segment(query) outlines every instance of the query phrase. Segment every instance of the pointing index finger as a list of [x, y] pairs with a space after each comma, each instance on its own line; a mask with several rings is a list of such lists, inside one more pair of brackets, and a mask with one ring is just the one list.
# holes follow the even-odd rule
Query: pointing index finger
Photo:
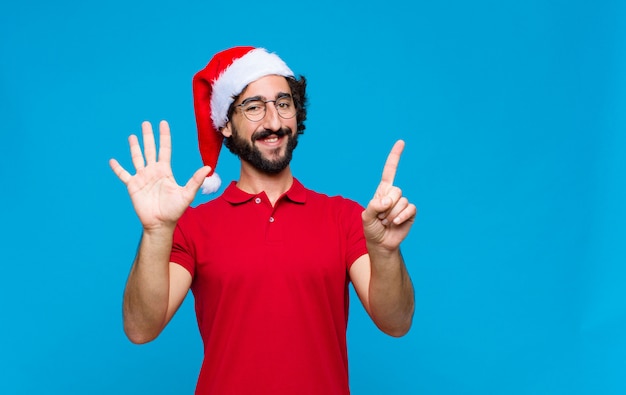
[[393, 185], [394, 179], [396, 174], [399, 161], [404, 148], [405, 144], [403, 140], [398, 140], [394, 145], [391, 150], [387, 158], [386, 162], [384, 166], [382, 175], [381, 182], [389, 185]]

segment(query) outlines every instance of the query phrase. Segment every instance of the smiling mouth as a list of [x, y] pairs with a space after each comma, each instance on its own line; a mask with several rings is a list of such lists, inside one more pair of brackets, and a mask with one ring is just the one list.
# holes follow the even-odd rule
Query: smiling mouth
[[260, 140], [266, 143], [273, 143], [278, 142], [281, 138], [290, 134], [289, 130], [281, 129], [276, 131], [264, 130], [254, 134], [252, 137], [252, 141], [255, 142], [258, 140]]
[[270, 143], [274, 143], [278, 141], [280, 137], [274, 134], [262, 140], [263, 142]]

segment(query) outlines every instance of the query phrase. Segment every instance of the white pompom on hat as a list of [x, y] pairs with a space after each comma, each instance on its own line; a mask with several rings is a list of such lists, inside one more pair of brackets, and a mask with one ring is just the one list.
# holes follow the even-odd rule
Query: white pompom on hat
[[240, 46], [231, 48], [218, 53], [211, 59], [207, 66], [196, 74], [193, 79], [193, 89], [194, 105], [198, 134], [199, 148], [204, 165], [211, 167], [211, 171], [202, 185], [202, 192], [207, 195], [218, 190], [221, 184], [221, 180], [215, 170], [223, 139], [220, 129], [228, 123], [228, 109], [235, 99], [245, 88], [248, 84], [268, 75], [295, 76], [289, 68], [277, 55], [264, 49], [247, 46]]

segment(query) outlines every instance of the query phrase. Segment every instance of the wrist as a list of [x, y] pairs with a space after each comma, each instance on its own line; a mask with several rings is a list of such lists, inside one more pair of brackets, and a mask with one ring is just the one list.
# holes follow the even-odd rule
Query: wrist
[[389, 248], [377, 243], [366, 242], [367, 250], [371, 260], [380, 259], [384, 259], [386, 260], [396, 258], [401, 258], [401, 253], [399, 247], [395, 247]]
[[170, 225], [165, 224], [161, 224], [156, 226], [143, 226], [143, 237], [153, 239], [162, 239], [164, 238], [171, 239], [175, 228], [177, 224], [174, 223]]

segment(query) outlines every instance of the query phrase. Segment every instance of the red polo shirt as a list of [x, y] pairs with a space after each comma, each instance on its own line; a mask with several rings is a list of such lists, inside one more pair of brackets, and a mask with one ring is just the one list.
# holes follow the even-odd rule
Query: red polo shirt
[[306, 189], [295, 179], [292, 187], [272, 207], [265, 193], [254, 195], [243, 192], [232, 182], [220, 197], [194, 208], [189, 208], [177, 223], [171, 260], [185, 267], [193, 277], [192, 287], [199, 329], [204, 343], [204, 358], [195, 394], [261, 395], [306, 394], [349, 395], [346, 332], [348, 313], [348, 271], [352, 263], [366, 252], [361, 219], [362, 206], [343, 197], [330, 197]]

